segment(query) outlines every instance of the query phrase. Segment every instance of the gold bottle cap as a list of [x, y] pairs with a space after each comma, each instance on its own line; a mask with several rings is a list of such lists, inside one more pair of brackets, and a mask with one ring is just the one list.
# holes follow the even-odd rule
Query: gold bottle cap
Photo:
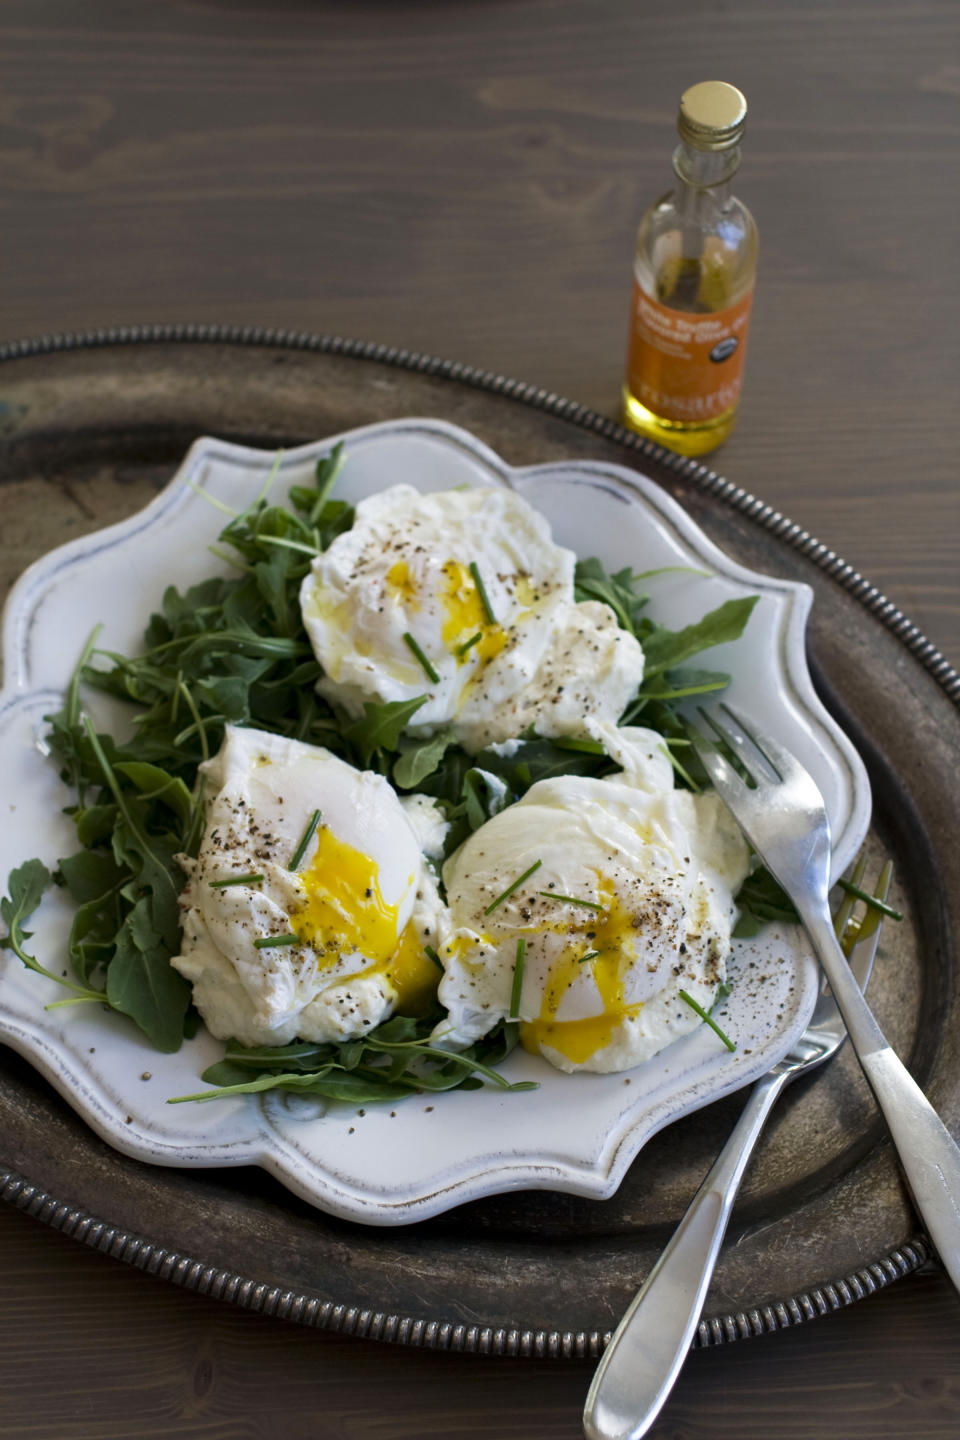
[[703, 151], [722, 151], [738, 144], [744, 132], [748, 105], [740, 90], [726, 82], [713, 81], [699, 83], [685, 91], [681, 98], [678, 120], [678, 133], [686, 144]]

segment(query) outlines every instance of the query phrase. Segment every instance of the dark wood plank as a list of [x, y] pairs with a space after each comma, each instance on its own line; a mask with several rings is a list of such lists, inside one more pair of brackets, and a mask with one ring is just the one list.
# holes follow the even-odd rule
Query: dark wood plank
[[[134, 1435], [164, 1440], [267, 1440], [281, 1432], [290, 1440], [415, 1440], [434, 1433], [455, 1440], [576, 1439], [592, 1367], [577, 1361], [526, 1361], [434, 1353], [355, 1340], [279, 1322], [182, 1291], [76, 1244], [8, 1208], [0, 1209], [0, 1251], [5, 1257], [0, 1333], [3, 1383], [0, 1401], [0, 1437], [55, 1436], [60, 1440], [123, 1440]], [[803, 1440], [838, 1431], [855, 1440], [955, 1440], [960, 1404], [960, 1308], [947, 1282], [931, 1274], [914, 1278], [850, 1309], [793, 1330], [693, 1354], [652, 1436], [657, 1440], [729, 1440], [774, 1435]]]
[[[459, 0], [459, 4], [259, 0], [85, 0], [8, 0], [0, 12], [0, 258], [0, 338], [122, 323], [220, 321], [342, 333], [438, 354], [533, 381], [612, 415], [618, 403], [634, 227], [646, 203], [668, 184], [676, 97], [688, 82], [716, 75], [740, 83], [752, 105], [740, 190], [760, 222], [761, 264], [741, 425], [712, 464], [811, 530], [864, 572], [960, 665], [960, 521], [956, 234], [960, 9], [952, 1], [780, 0], [734, 8], [708, 0], [654, 8], [620, 0]], [[2, 1437], [329, 1437], [344, 1439], [578, 1437], [589, 1365], [491, 1360], [396, 1349], [297, 1328], [190, 1295], [87, 1250], [8, 1209], [0, 1209], [0, 1429]], [[946, 1440], [960, 1431], [960, 1305], [940, 1277], [916, 1277], [843, 1313], [784, 1334], [693, 1355], [654, 1434], [659, 1440], [808, 1439], [837, 1431], [858, 1440]]]
[[[935, 576], [951, 566], [944, 538], [960, 528], [955, 458], [960, 427], [954, 396], [957, 192], [944, 178], [960, 132], [955, 74], [945, 58], [955, 51], [960, 14], [950, 0], [916, 6], [779, 3], [734, 13], [703, 0], [657, 16], [624, 0], [392, 5], [175, 3], [145, 11], [130, 0], [96, 0], [88, 6], [8, 0], [0, 24], [8, 84], [0, 151], [7, 286], [0, 318], [5, 336], [133, 321], [226, 320], [346, 333], [442, 354], [532, 380], [607, 412], [617, 409], [634, 226], [646, 202], [667, 184], [676, 94], [692, 75], [727, 73], [746, 89], [752, 109], [741, 188], [761, 224], [762, 261], [741, 427], [719, 458], [722, 468], [823, 537], [882, 588], [950, 653], [959, 614]], [[866, 495], [884, 502], [872, 525]], [[921, 517], [937, 511], [941, 524], [928, 531]]]

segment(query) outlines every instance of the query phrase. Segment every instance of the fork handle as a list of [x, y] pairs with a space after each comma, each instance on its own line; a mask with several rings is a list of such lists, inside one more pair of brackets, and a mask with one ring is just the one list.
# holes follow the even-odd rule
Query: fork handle
[[915, 1080], [888, 1044], [859, 989], [829, 923], [818, 911], [800, 912], [822, 965], [862, 1068], [889, 1129], [917, 1211], [952, 1283], [960, 1292], [960, 1149]]
[[735, 1128], [658, 1261], [622, 1319], [604, 1353], [588, 1392], [583, 1419], [586, 1440], [639, 1440], [653, 1424], [672, 1389], [690, 1349], [734, 1201], [749, 1159], [773, 1105], [790, 1076], [786, 1072], [766, 1075], [754, 1087]]

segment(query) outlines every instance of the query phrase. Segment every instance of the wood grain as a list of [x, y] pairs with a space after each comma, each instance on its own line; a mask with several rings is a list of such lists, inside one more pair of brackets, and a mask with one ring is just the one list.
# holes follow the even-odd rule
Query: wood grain
[[[319, 1333], [192, 1295], [84, 1248], [6, 1207], [0, 1210], [0, 1252], [6, 1256], [4, 1289], [19, 1301], [0, 1310], [3, 1389], [0, 1395], [0, 1437], [118, 1440], [134, 1435], [166, 1440], [271, 1440], [280, 1432], [289, 1440], [417, 1440], [429, 1434], [456, 1440], [576, 1439], [591, 1366], [575, 1361], [526, 1361], [429, 1353]], [[652, 1436], [657, 1440], [726, 1440], [775, 1435], [797, 1440], [838, 1432], [856, 1440], [955, 1440], [960, 1412], [960, 1319], [955, 1295], [939, 1276], [925, 1274], [830, 1317], [788, 1332], [693, 1354]], [[27, 1335], [47, 1350], [48, 1381], [37, 1391], [44, 1357], [27, 1353]]]
[[[741, 422], [711, 464], [818, 535], [881, 588], [960, 665], [960, 407], [957, 403], [960, 199], [954, 180], [960, 130], [959, 9], [952, 0], [771, 0], [732, 7], [723, 0], [656, 6], [624, 0], [403, 0], [167, 0], [7, 0], [0, 12], [0, 338], [125, 323], [218, 321], [340, 333], [440, 355], [535, 382], [611, 415], [617, 411], [634, 228], [646, 203], [668, 185], [676, 97], [689, 82], [714, 76], [740, 84], [752, 105], [739, 190], [760, 223], [761, 264]], [[572, 1440], [590, 1370], [576, 1362], [519, 1362], [402, 1350], [298, 1328], [185, 1293], [79, 1246], [6, 1207], [0, 1214], [0, 1437], [144, 1438], [398, 1440], [436, 1434], [455, 1440]], [[941, 1278], [928, 1274], [796, 1331], [693, 1355], [653, 1435], [659, 1440], [808, 1440], [836, 1432], [860, 1440], [952, 1440], [960, 1430], [960, 1304]], [[59, 496], [52, 478], [38, 497], [84, 524], [84, 495]]]

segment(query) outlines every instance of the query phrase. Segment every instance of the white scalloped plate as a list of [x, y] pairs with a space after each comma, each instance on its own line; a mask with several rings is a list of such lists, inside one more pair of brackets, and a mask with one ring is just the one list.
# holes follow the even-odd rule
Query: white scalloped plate
[[[167, 1098], [198, 1089], [198, 1075], [223, 1049], [203, 1031], [172, 1057], [151, 1051], [125, 1019], [92, 1006], [44, 1009], [64, 993], [6, 952], [0, 960], [0, 1036], [34, 1064], [101, 1137], [122, 1151], [147, 1162], [179, 1167], [261, 1165], [309, 1202], [342, 1217], [377, 1225], [409, 1223], [485, 1195], [518, 1188], [556, 1189], [598, 1198], [610, 1197], [648, 1138], [666, 1124], [754, 1080], [782, 1055], [803, 1029], [815, 999], [818, 971], [799, 932], [772, 927], [752, 943], [737, 942], [732, 967], [733, 990], [719, 1017], [738, 1047], [731, 1055], [705, 1026], [628, 1074], [564, 1076], [537, 1058], [516, 1051], [502, 1068], [513, 1079], [536, 1079], [539, 1090], [507, 1094], [485, 1089], [357, 1108], [280, 1095], [171, 1107]], [[814, 693], [804, 658], [804, 632], [812, 597], [808, 587], [749, 572], [725, 557], [662, 490], [641, 475], [614, 465], [569, 461], [513, 471], [470, 434], [437, 420], [407, 420], [368, 427], [285, 453], [273, 493], [284, 494], [290, 483], [310, 483], [316, 459], [343, 438], [348, 457], [336, 493], [353, 501], [402, 480], [428, 491], [460, 485], [511, 485], [548, 516], [558, 542], [617, 567], [646, 571], [679, 564], [710, 573], [664, 575], [649, 582], [652, 614], [677, 629], [730, 597], [760, 594], [745, 637], [710, 654], [710, 663], [731, 673], [729, 700], [794, 751], [813, 773], [826, 799], [834, 838], [834, 873], [847, 867], [869, 827], [870, 792], [863, 764]], [[0, 878], [31, 855], [51, 863], [76, 847], [62, 808], [71, 799], [39, 747], [44, 715], [54, 709], [90, 630], [102, 621], [101, 645], [132, 652], [166, 585], [185, 586], [223, 567], [207, 550], [224, 518], [197, 490], [240, 509], [258, 494], [276, 455], [204, 438], [193, 445], [180, 471], [151, 505], [126, 521], [59, 549], [32, 566], [17, 582], [5, 612], [6, 684], [0, 696], [0, 771], [5, 779]], [[70, 913], [60, 891], [47, 894], [32, 926], [37, 955], [51, 969], [63, 955]], [[101, 726], [120, 720], [103, 697], [91, 696], [88, 707]]]

